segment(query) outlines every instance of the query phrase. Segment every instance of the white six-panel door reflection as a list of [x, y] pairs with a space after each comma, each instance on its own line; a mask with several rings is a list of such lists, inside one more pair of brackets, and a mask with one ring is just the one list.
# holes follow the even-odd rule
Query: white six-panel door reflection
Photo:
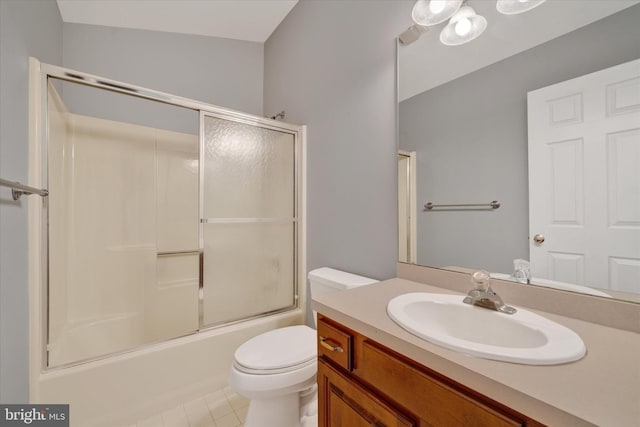
[[[633, 292], [640, 292], [640, 60], [636, 60], [528, 93], [530, 250], [533, 276], [594, 287]], [[544, 236], [544, 243], [535, 244], [533, 237], [538, 234]]]

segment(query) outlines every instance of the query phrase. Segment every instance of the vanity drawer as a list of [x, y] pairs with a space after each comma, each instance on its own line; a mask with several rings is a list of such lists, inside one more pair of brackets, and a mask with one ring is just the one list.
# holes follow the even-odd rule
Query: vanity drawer
[[358, 356], [356, 375], [363, 380], [385, 395], [403, 404], [406, 408], [431, 425], [438, 426], [489, 426], [493, 427], [522, 426], [523, 423], [512, 418], [460, 391], [408, 363], [385, 350], [366, 340], [362, 343], [362, 349]]
[[318, 356], [327, 358], [346, 370], [351, 371], [353, 366], [353, 336], [351, 332], [345, 331], [333, 324], [323, 318], [319, 318], [317, 326], [318, 344]]
[[417, 424], [400, 410], [380, 399], [373, 393], [351, 379], [349, 374], [343, 374], [321, 359], [318, 364], [318, 392], [319, 396], [318, 415], [318, 426], [335, 427], [379, 426], [408, 427], [416, 427]]

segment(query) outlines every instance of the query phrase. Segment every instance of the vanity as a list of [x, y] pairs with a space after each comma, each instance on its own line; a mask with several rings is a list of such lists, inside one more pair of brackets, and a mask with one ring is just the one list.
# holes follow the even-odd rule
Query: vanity
[[634, 426], [640, 424], [640, 337], [638, 333], [536, 310], [538, 314], [573, 330], [584, 340], [588, 351], [585, 357], [572, 363], [544, 366], [525, 365], [491, 360], [471, 356], [433, 344], [408, 332], [392, 321], [387, 314], [387, 302], [400, 295], [415, 292], [422, 292], [465, 295], [450, 289], [400, 278], [395, 278], [364, 287], [314, 298], [313, 308], [318, 311], [318, 346], [319, 426], [326, 426], [565, 426]]
[[394, 351], [378, 342], [326, 317], [320, 317], [318, 321], [319, 349], [318, 375], [319, 397], [319, 426], [358, 426], [363, 425], [408, 426], [430, 425], [455, 426], [538, 426], [542, 424], [464, 386]]

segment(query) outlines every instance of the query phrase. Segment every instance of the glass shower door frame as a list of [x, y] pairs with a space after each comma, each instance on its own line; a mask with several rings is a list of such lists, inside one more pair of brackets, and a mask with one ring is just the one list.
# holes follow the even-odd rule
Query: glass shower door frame
[[[273, 120], [254, 117], [230, 111], [210, 111], [201, 110], [200, 114], [199, 193], [200, 198], [199, 203], [200, 218], [199, 229], [200, 272], [199, 279], [199, 319], [200, 329], [212, 328], [285, 312], [299, 307], [300, 299], [299, 290], [300, 258], [300, 252], [303, 248], [300, 230], [300, 215], [302, 211], [302, 184], [303, 180], [302, 173], [303, 150], [302, 149], [301, 128]], [[293, 218], [233, 218], [217, 221], [205, 217], [204, 200], [205, 178], [205, 169], [203, 164], [205, 157], [205, 121], [207, 117], [226, 120], [284, 133], [292, 135], [294, 143], [294, 159]], [[206, 223], [224, 223], [249, 223], [256, 224], [269, 222], [274, 223], [293, 222], [293, 299], [291, 305], [274, 310], [270, 310], [247, 317], [217, 323], [205, 324], [204, 319], [204, 248], [205, 244], [204, 231]]]
[[[292, 134], [294, 139], [294, 229], [293, 300], [291, 306], [222, 324], [212, 325], [203, 325], [203, 257], [204, 253], [203, 222], [199, 223], [199, 272], [198, 329], [188, 334], [168, 339], [162, 342], [175, 340], [207, 330], [295, 309], [300, 309], [301, 294], [306, 295], [298, 283], [306, 283], [301, 276], [306, 269], [305, 260], [304, 204], [306, 197], [304, 191], [305, 127], [277, 121], [209, 104], [67, 68], [43, 63], [32, 57], [30, 63], [30, 99], [33, 103], [33, 124], [30, 142], [34, 155], [30, 156], [31, 181], [39, 182], [41, 188], [49, 188], [48, 173], [48, 102], [47, 83], [49, 78], [53, 78], [131, 96], [194, 110], [200, 114], [199, 156], [203, 151], [203, 117], [209, 116]], [[30, 271], [34, 272], [34, 281], [30, 280], [30, 322], [33, 326], [29, 344], [39, 349], [32, 362], [30, 370], [43, 372], [52, 371], [143, 349], [155, 346], [158, 342], [145, 343], [134, 347], [51, 367], [48, 362], [49, 306], [49, 204], [46, 196], [37, 205], [33, 204], [31, 216], [39, 218], [37, 227], [32, 229], [33, 220], [30, 220], [30, 241], [38, 243], [33, 245], [34, 251], [30, 251]], [[199, 166], [199, 209], [202, 219], [202, 190], [203, 172]]]

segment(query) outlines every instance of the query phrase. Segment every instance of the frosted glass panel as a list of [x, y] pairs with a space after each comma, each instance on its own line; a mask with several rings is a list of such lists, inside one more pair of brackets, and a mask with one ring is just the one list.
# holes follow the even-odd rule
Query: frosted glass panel
[[260, 218], [265, 217], [288, 218], [294, 216], [294, 138], [292, 134], [206, 116], [204, 123], [205, 138], [204, 155], [204, 218]]
[[260, 314], [294, 305], [294, 225], [274, 223], [229, 223], [225, 224], [205, 224], [204, 229], [204, 324], [215, 324], [235, 320]]
[[204, 139], [202, 164], [203, 172], [203, 228], [204, 248], [203, 271], [203, 324], [210, 325], [233, 321], [295, 306], [295, 237], [296, 233], [295, 210], [295, 140], [293, 134], [207, 116], [203, 119]]

